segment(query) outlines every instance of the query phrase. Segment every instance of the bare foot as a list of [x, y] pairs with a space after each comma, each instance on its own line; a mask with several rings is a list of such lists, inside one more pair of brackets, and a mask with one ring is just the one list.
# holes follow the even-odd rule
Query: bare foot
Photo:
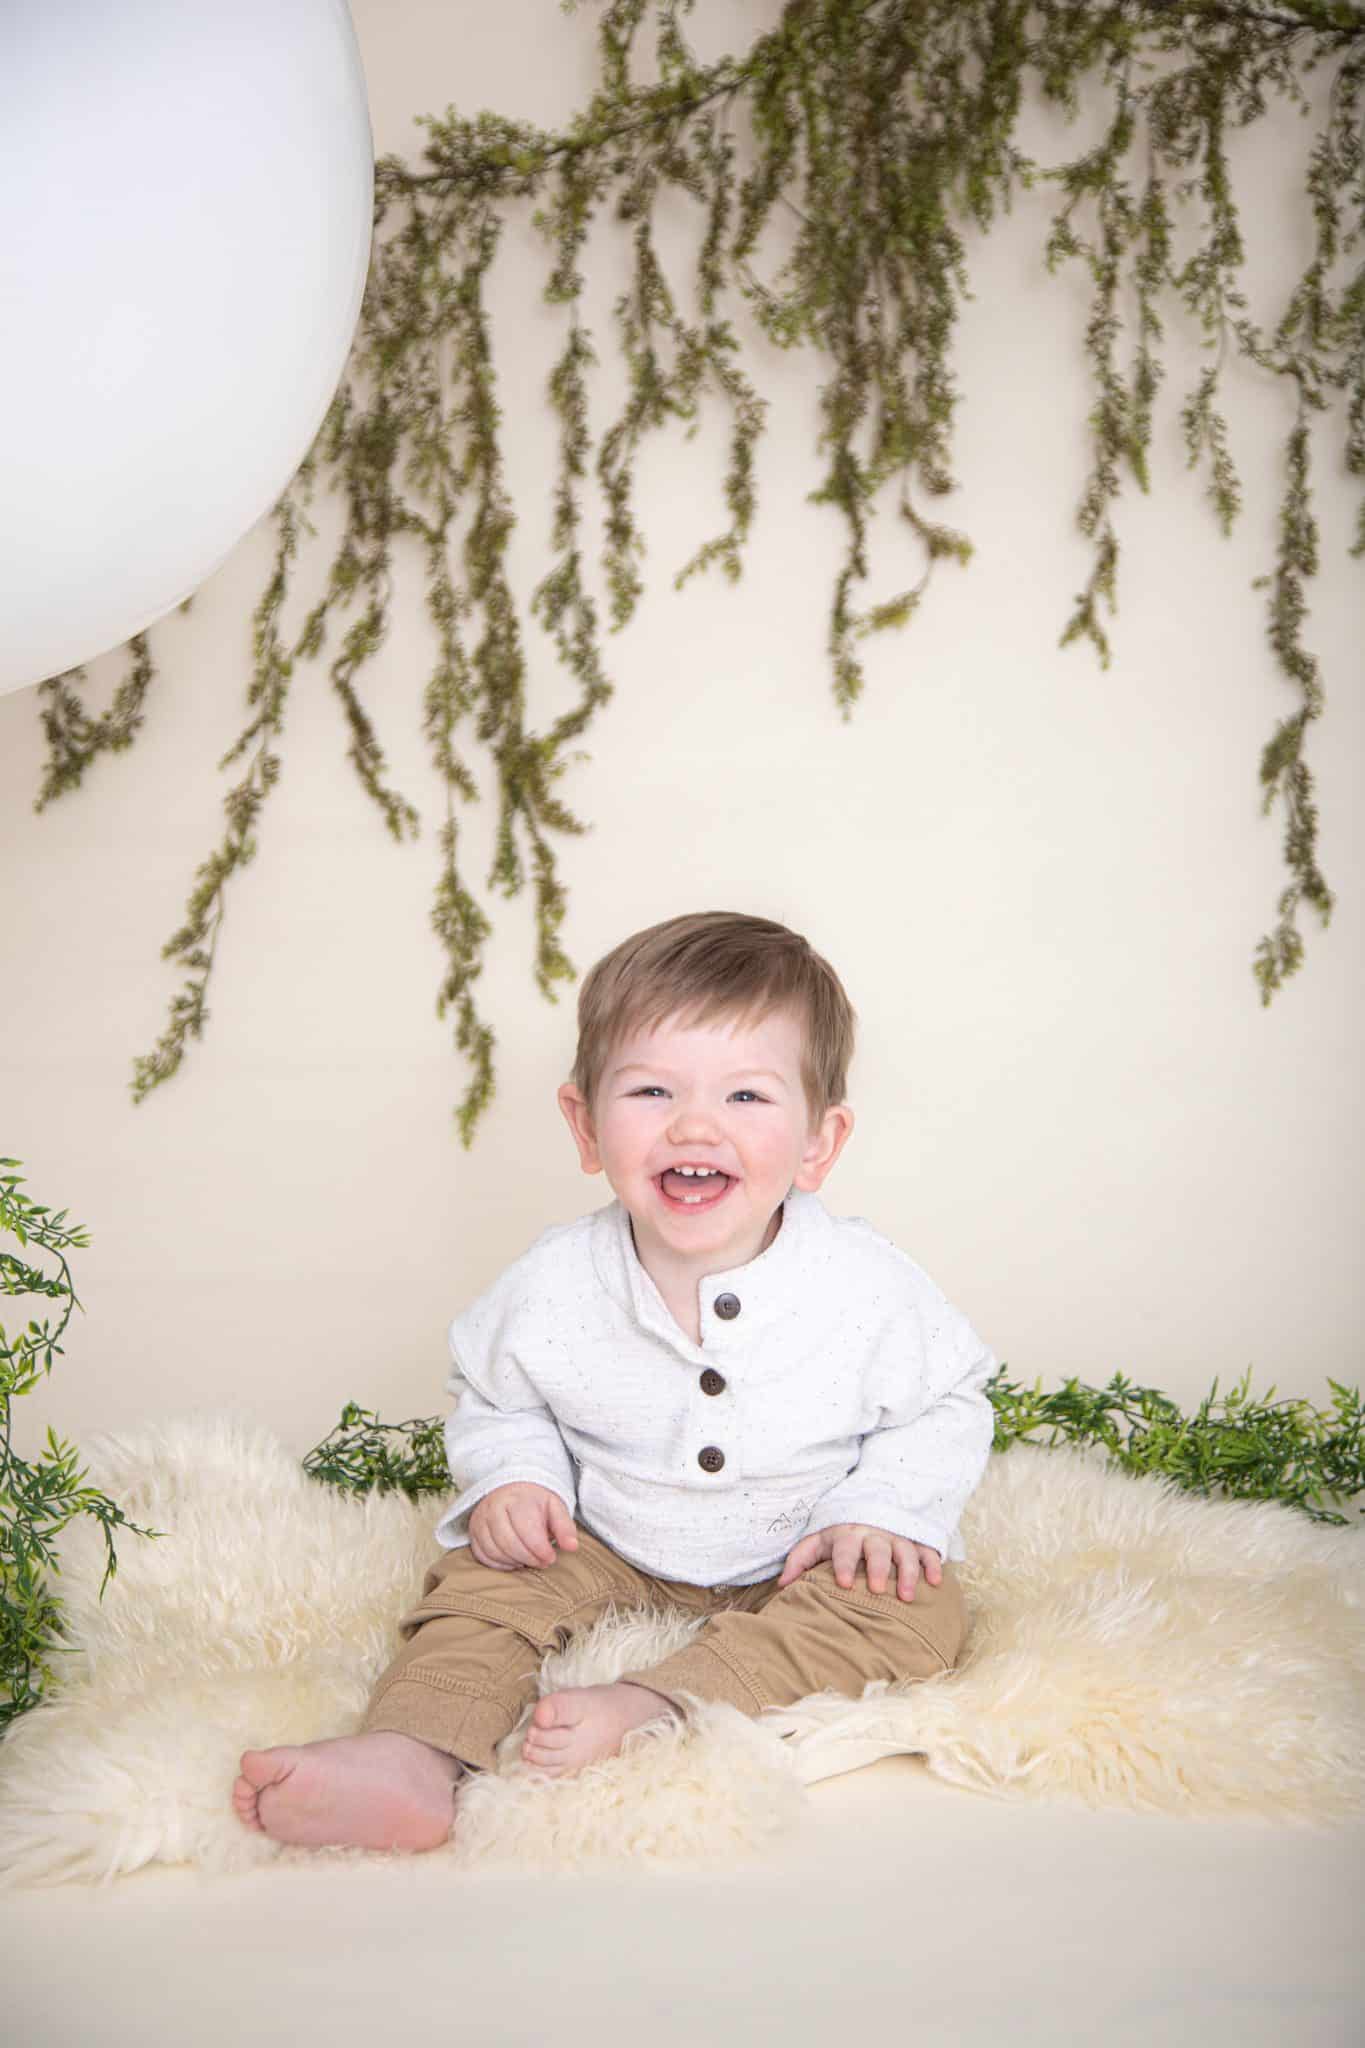
[[422, 1851], [437, 1847], [449, 1837], [453, 1816], [453, 1789], [464, 1768], [456, 1759], [418, 1739], [393, 1731], [376, 1730], [353, 1736], [243, 1752], [231, 1799], [242, 1824], [282, 1842], [313, 1847], [335, 1845], [385, 1850]]
[[565, 1689], [546, 1696], [537, 1705], [523, 1742], [522, 1757], [526, 1763], [553, 1776], [572, 1771], [593, 1760], [617, 1754], [628, 1730], [665, 1715], [677, 1716], [677, 1710], [665, 1696], [628, 1680], [611, 1684]]

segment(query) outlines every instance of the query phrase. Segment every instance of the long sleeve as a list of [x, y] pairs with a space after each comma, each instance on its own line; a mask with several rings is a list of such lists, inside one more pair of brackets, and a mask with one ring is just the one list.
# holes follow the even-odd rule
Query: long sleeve
[[857, 1462], [849, 1474], [817, 1499], [802, 1533], [809, 1534], [838, 1523], [865, 1523], [937, 1549], [941, 1557], [964, 1556], [956, 1534], [963, 1508], [985, 1473], [994, 1437], [994, 1407], [984, 1390], [998, 1362], [959, 1314], [944, 1303], [944, 1326], [935, 1335], [920, 1392], [882, 1407], [883, 1420], [863, 1437]]
[[540, 1484], [558, 1495], [572, 1515], [576, 1512], [576, 1470], [558, 1425], [526, 1375], [505, 1350], [488, 1367], [483, 1388], [475, 1384], [461, 1336], [469, 1333], [458, 1318], [451, 1331], [453, 1368], [446, 1387], [457, 1396], [456, 1409], [443, 1426], [447, 1463], [460, 1497], [442, 1520], [439, 1536], [446, 1548], [468, 1541], [467, 1520], [470, 1511], [494, 1488], [516, 1482]]

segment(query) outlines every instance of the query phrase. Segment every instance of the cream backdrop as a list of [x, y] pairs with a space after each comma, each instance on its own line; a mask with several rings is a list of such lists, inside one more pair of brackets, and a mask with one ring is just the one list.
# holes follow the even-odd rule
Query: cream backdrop
[[[1334, 438], [1315, 442], [1322, 553], [1306, 638], [1323, 663], [1328, 711], [1309, 741], [1322, 812], [1321, 862], [1341, 901], [1329, 932], [1306, 916], [1307, 964], [1266, 1011], [1250, 966], [1282, 885], [1282, 814], [1259, 816], [1256, 769], [1265, 738], [1297, 700], [1273, 662], [1252, 577], [1270, 568], [1291, 392], [1231, 367], [1224, 399], [1246, 498], [1238, 532], [1225, 542], [1185, 462], [1177, 412], [1203, 361], [1184, 317], [1171, 310], [1149, 501], [1125, 484], [1114, 665], [1056, 642], [1091, 563], [1073, 516], [1087, 470], [1086, 278], [1043, 272], [1048, 197], [1034, 195], [971, 253], [976, 298], [960, 322], [956, 494], [935, 509], [977, 544], [970, 568], [941, 565], [917, 623], [868, 646], [866, 698], [846, 725], [833, 706], [823, 645], [841, 523], [810, 504], [818, 365], [764, 351], [771, 428], [759, 452], [760, 511], [742, 582], [671, 587], [671, 574], [722, 521], [723, 417], [652, 442], [639, 470], [649, 594], [607, 655], [618, 688], [563, 789], [595, 829], [561, 845], [569, 952], [581, 970], [628, 930], [689, 908], [734, 906], [791, 921], [836, 961], [862, 1017], [854, 1138], [826, 1191], [834, 1209], [869, 1216], [932, 1273], [1021, 1380], [1128, 1376], [1194, 1403], [1217, 1376], [1326, 1401], [1326, 1377], [1359, 1378], [1362, 936], [1360, 568], [1346, 557], [1356, 506]], [[32, 1194], [86, 1222], [94, 1242], [76, 1266], [84, 1306], [53, 1376], [16, 1407], [19, 1446], [211, 1407], [265, 1421], [302, 1454], [355, 1397], [390, 1419], [444, 1413], [448, 1317], [542, 1229], [606, 1198], [580, 1175], [553, 1097], [572, 1055], [572, 992], [553, 1008], [533, 992], [530, 899], [494, 906], [497, 932], [479, 994], [498, 1035], [498, 1100], [470, 1154], [450, 1122], [465, 1076], [433, 1007], [442, 962], [429, 928], [439, 790], [420, 738], [420, 693], [433, 656], [415, 566], [402, 569], [388, 647], [361, 681], [399, 786], [424, 809], [423, 838], [397, 848], [355, 778], [325, 666], [300, 666], [258, 860], [232, 885], [207, 1033], [174, 1081], [134, 1108], [130, 1062], [156, 1040], [178, 978], [158, 957], [222, 822], [219, 759], [241, 728], [251, 612], [269, 569], [265, 523], [152, 642], [163, 671], [140, 741], [39, 817], [32, 811], [43, 755], [35, 690], [0, 700], [5, 982], [0, 1151], [23, 1159]], [[377, 149], [417, 155], [416, 115], [455, 103], [558, 124], [590, 91], [592, 14], [566, 19], [552, 0], [355, 0]], [[508, 232], [494, 310], [510, 477], [521, 512], [510, 565], [523, 602], [546, 561], [553, 434], [542, 388], [563, 315], [539, 302], [543, 272], [529, 227]], [[1237, 152], [1254, 313], [1278, 313], [1267, 286], [1302, 268], [1309, 231], [1296, 183], [1308, 129], [1285, 114]], [[741, 47], [778, 7], [702, 0], [695, 26], [703, 54]], [[526, 624], [533, 713], [543, 724], [569, 697], [540, 628]], [[602, 355], [621, 262], [598, 236], [591, 315]], [[880, 594], [911, 580], [888, 514], [875, 553]], [[1053, 162], [1087, 135], [1035, 112], [1028, 137]], [[325, 508], [293, 616], [324, 574], [337, 519]], [[470, 875], [486, 870], [492, 803], [464, 825]], [[93, 664], [91, 697], [107, 702], [122, 656]], [[599, 429], [620, 387], [596, 386]], [[692, 246], [682, 210], [669, 249]]]

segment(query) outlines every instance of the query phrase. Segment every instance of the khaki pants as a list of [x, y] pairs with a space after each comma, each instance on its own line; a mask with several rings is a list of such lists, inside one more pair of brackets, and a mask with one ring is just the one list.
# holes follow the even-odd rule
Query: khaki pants
[[398, 1623], [405, 1646], [376, 1682], [360, 1732], [387, 1730], [413, 1735], [474, 1768], [494, 1768], [496, 1747], [536, 1695], [542, 1657], [614, 1607], [622, 1611], [649, 1609], [705, 1618], [705, 1625], [681, 1651], [652, 1666], [622, 1674], [671, 1698], [686, 1693], [703, 1700], [728, 1702], [750, 1717], [823, 1690], [858, 1697], [871, 1680], [903, 1681], [933, 1678], [955, 1665], [966, 1633], [965, 1604], [953, 1565], [945, 1562], [938, 1587], [921, 1574], [910, 1601], [900, 1599], [893, 1574], [884, 1593], [870, 1591], [863, 1561], [850, 1588], [839, 1587], [827, 1559], [778, 1592], [776, 1576], [750, 1586], [705, 1588], [655, 1577], [626, 1562], [578, 1523], [578, 1548], [545, 1567], [503, 1571], [479, 1564], [467, 1546], [443, 1552], [424, 1577], [420, 1600]]

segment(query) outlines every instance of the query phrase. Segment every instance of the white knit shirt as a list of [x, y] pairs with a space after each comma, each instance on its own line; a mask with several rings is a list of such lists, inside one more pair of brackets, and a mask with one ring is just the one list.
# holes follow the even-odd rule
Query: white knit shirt
[[862, 1220], [835, 1218], [813, 1193], [792, 1192], [773, 1243], [750, 1263], [699, 1281], [701, 1346], [683, 1332], [636, 1254], [628, 1214], [619, 1202], [543, 1234], [449, 1329], [457, 1409], [444, 1426], [448, 1463], [459, 1497], [437, 1524], [436, 1540], [448, 1550], [468, 1543], [467, 1515], [494, 1488], [518, 1480], [551, 1489], [592, 1533], [644, 1572], [701, 1586], [750, 1584], [775, 1575], [800, 1537], [836, 1523], [867, 1523], [963, 1560], [958, 1517], [988, 1465], [995, 1412], [983, 1389], [997, 1366], [992, 1354], [920, 1267]]

